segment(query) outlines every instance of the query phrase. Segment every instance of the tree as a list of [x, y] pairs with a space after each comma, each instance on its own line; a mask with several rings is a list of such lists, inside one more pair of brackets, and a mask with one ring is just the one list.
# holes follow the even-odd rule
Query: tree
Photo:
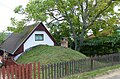
[[0, 44], [5, 40], [6, 36], [4, 31], [0, 33]]
[[23, 19], [19, 21], [18, 22], [15, 18], [11, 18], [11, 22], [12, 26], [13, 26], [15, 27], [8, 26], [7, 29], [8, 31], [17, 32], [21, 32], [23, 28], [25, 25], [25, 20]]
[[[110, 0], [30, 0], [30, 1], [27, 5], [25, 9], [20, 6], [16, 7], [15, 12], [16, 13], [24, 15], [23, 14], [27, 15], [26, 16], [25, 19], [29, 21], [32, 20], [36, 21], [37, 22], [41, 21], [45, 21], [50, 27], [53, 33], [60, 32], [63, 34], [69, 35], [68, 37], [74, 41], [75, 45], [75, 50], [77, 50], [79, 51], [81, 46], [82, 46], [84, 38], [86, 37], [88, 30], [92, 29], [95, 35], [97, 28], [97, 33], [100, 29], [107, 28], [109, 27], [105, 27], [109, 24], [108, 22], [113, 19], [110, 18], [116, 19], [110, 15], [112, 14], [112, 15], [114, 14], [114, 10], [113, 9], [118, 3], [118, 1]], [[105, 26], [104, 27], [100, 27], [101, 24]], [[55, 28], [51, 27], [54, 25]], [[102, 20], [101, 22], [99, 21]], [[99, 25], [94, 25], [97, 24]], [[113, 23], [112, 25], [114, 26]], [[67, 34], [65, 33], [68, 32]], [[49, 18], [49, 22], [48, 20]]]

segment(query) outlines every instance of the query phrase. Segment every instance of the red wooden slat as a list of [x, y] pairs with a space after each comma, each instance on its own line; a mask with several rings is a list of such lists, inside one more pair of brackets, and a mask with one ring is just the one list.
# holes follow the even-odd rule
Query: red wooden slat
[[26, 79], [28, 79], [28, 73], [29, 75], [28, 70], [28, 64], [25, 65], [26, 67], [25, 66], [26, 70]]
[[0, 79], [2, 78], [2, 69], [0, 69]]
[[11, 72], [11, 78], [14, 79], [14, 69], [13, 65], [10, 66]]
[[32, 79], [32, 64], [30, 62], [29, 67], [29, 79]]
[[38, 62], [38, 79], [40, 79], [40, 62]]
[[24, 68], [24, 64], [22, 64], [22, 79], [26, 78], [25, 77], [25, 75], [24, 72], [25, 74]]
[[2, 79], [5, 79], [5, 67], [3, 67], [2, 70]]
[[7, 75], [7, 79], [10, 79], [10, 70], [9, 72], [10, 67], [8, 65], [6, 69]]
[[21, 79], [21, 65], [18, 65], [18, 79]]
[[19, 79], [19, 65], [17, 65], [17, 70], [18, 68], [17, 73], [17, 79]]
[[19, 79], [19, 74], [18, 69], [18, 65], [15, 65], [15, 75], [16, 79]]
[[34, 79], [36, 79], [36, 63], [33, 64], [34, 72]]

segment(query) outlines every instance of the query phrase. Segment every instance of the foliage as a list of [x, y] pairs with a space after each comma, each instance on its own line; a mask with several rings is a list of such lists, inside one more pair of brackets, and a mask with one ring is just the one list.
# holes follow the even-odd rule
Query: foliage
[[[84, 39], [87, 35], [87, 32], [91, 29], [96, 36], [101, 28], [102, 29], [105, 30], [109, 28], [112, 29], [115, 27], [116, 21], [118, 19], [116, 19], [118, 15], [114, 12], [113, 8], [118, 4], [118, 1], [108, 0], [30, 0], [30, 1], [27, 5], [25, 9], [24, 8], [23, 9], [21, 5], [17, 7], [16, 8], [14, 11], [19, 14], [26, 15], [25, 19], [28, 19], [25, 21], [30, 21], [30, 20], [38, 22], [45, 21], [50, 27], [51, 25], [50, 29], [58, 41], [61, 41], [59, 40], [61, 36], [65, 36], [69, 37], [70, 41], [73, 41], [75, 45], [75, 50], [80, 50], [80, 48], [82, 45]], [[53, 27], [54, 24], [54, 29]]]
[[16, 61], [19, 63], [24, 63], [37, 62], [41, 62], [39, 63], [44, 64], [57, 63], [61, 62], [73, 60], [78, 60], [79, 59], [86, 58], [86, 56], [79, 52], [73, 50], [69, 48], [65, 48], [57, 46], [37, 46], [32, 48], [30, 48], [32, 49], [27, 51]]
[[96, 54], [101, 55], [113, 53], [117, 53], [120, 52], [119, 50], [120, 48], [120, 36], [118, 35], [114, 35], [114, 36], [100, 37], [98, 37], [90, 39], [86, 39], [84, 42], [81, 52], [82, 52], [87, 55], [95, 55]]
[[5, 40], [6, 36], [4, 31], [0, 33], [0, 44]]
[[8, 31], [17, 32], [21, 32], [23, 28], [25, 25], [25, 21], [24, 20], [18, 21], [14, 18], [11, 18], [11, 22], [12, 26], [13, 26], [15, 27], [8, 26], [7, 29]]

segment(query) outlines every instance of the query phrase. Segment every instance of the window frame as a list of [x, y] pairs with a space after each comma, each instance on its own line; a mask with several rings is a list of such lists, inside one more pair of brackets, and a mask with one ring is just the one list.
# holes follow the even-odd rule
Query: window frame
[[[35, 42], [36, 41], [43, 41], [44, 39], [44, 34], [35, 34]], [[40, 36], [42, 36], [42, 39], [39, 39]], [[36, 38], [37, 36], [38, 38], [37, 40]]]

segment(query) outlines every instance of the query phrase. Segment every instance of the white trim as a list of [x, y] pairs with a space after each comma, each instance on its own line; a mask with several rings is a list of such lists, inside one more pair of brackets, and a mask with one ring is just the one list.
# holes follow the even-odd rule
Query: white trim
[[14, 58], [15, 62], [23, 53], [21, 53], [16, 56]]

